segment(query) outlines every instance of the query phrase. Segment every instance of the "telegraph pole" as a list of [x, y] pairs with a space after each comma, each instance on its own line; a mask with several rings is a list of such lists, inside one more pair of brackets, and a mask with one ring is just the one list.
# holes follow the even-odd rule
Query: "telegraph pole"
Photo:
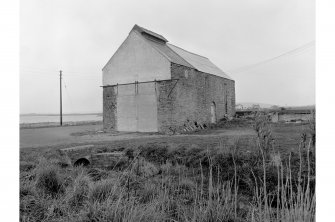
[[60, 124], [62, 127], [62, 72], [60, 69]]

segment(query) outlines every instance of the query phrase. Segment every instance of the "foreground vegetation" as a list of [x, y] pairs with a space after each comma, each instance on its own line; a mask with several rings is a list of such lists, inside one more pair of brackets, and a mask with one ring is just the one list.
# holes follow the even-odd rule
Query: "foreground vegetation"
[[[107, 169], [72, 167], [65, 157], [56, 152], [48, 155], [39, 155], [35, 153], [28, 155], [21, 155], [20, 172], [20, 221], [27, 221], [315, 221], [315, 169], [314, 122], [309, 123], [310, 130], [301, 132], [300, 146], [285, 152], [276, 145], [277, 141], [273, 136], [271, 126], [267, 121], [265, 116], [258, 115], [253, 125], [257, 135], [254, 140], [248, 144], [242, 144], [244, 140], [236, 138], [233, 144], [220, 143], [215, 147], [182, 146], [174, 147], [167, 143], [149, 143], [130, 148], [120, 147], [114, 148], [125, 151], [127, 158], [111, 164]], [[246, 145], [252, 148], [247, 151], [240, 148]]]

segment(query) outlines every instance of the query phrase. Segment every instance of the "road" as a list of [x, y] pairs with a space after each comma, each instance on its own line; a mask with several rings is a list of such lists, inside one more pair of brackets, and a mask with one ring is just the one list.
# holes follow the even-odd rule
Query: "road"
[[177, 135], [175, 136], [163, 135], [152, 133], [121, 133], [123, 132], [115, 133], [101, 133], [102, 125], [81, 125], [79, 126], [49, 127], [43, 128], [38, 128], [20, 129], [20, 148], [40, 148], [50, 146], [77, 144], [85, 144], [101, 142], [108, 142], [133, 139], [143, 139], [147, 138], [152, 139], [157, 139], [157, 138], [165, 140], [176, 139], [192, 139], [192, 137], [196, 137], [198, 139], [204, 138], [209, 139], [212, 137], [229, 136], [254, 135], [253, 129], [238, 129], [220, 130], [216, 130], [207, 134], [196, 135]]

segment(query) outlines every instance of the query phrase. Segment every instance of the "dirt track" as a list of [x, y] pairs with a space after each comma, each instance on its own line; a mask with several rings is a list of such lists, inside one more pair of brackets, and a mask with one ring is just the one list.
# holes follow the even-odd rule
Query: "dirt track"
[[139, 140], [179, 140], [184, 140], [205, 139], [210, 140], [215, 138], [231, 136], [237, 136], [254, 135], [254, 130], [246, 128], [241, 128], [225, 130], [221, 129], [219, 130], [209, 131], [205, 133], [190, 135], [180, 135], [172, 136], [149, 133], [106, 133], [98, 132], [102, 130], [102, 125], [83, 125], [79, 126], [53, 127], [43, 128], [21, 129], [20, 132], [20, 148], [38, 148], [63, 145], [64, 146], [74, 144], [84, 144], [106, 142], [140, 139]]

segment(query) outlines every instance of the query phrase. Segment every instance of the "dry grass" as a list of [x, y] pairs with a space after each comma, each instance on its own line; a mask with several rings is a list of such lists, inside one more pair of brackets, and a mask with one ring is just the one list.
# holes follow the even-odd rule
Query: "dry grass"
[[215, 146], [172, 146], [167, 143], [158, 143], [152, 142], [125, 150], [129, 159], [127, 166], [111, 170], [66, 166], [56, 152], [47, 153], [46, 158], [32, 158], [32, 154], [25, 154], [21, 156], [20, 195], [20, 221], [27, 221], [253, 221], [314, 221], [315, 215], [315, 149], [309, 136], [301, 138], [298, 142], [301, 146], [293, 152], [283, 152], [273, 143], [275, 139], [272, 128], [263, 117], [259, 116], [255, 123], [255, 128], [258, 134], [253, 143], [249, 141], [247, 145], [253, 148], [246, 152], [243, 138], [235, 139], [233, 143], [228, 144], [223, 140]]

